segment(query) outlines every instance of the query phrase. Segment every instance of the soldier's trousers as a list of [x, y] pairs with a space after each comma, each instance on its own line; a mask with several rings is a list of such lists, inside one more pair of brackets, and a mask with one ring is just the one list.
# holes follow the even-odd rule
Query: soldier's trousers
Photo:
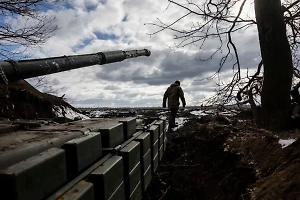
[[169, 118], [168, 120], [169, 126], [168, 130], [170, 133], [171, 129], [171, 128], [175, 127], [175, 120], [178, 110], [179, 109], [170, 109]]

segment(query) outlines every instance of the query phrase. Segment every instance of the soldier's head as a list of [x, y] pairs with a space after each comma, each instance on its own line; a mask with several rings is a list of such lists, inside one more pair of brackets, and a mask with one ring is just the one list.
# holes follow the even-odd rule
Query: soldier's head
[[180, 81], [178, 80], [177, 79], [174, 83], [179, 85], [180, 87]]

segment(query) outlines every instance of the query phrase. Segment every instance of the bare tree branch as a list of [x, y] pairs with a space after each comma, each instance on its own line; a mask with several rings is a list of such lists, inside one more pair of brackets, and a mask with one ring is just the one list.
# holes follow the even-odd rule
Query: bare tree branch
[[47, 10], [52, 9], [51, 3], [59, 1], [57, 0], [2, 0], [0, 3], [0, 14], [2, 18], [0, 25], [0, 55], [3, 59], [8, 58], [12, 58], [17, 55], [19, 55], [23, 52], [18, 52], [19, 47], [22, 47], [26, 50], [27, 47], [37, 46], [46, 42], [48, 38], [50, 38], [58, 28], [56, 24], [56, 19], [47, 15]]
[[[251, 94], [253, 97], [261, 92], [263, 78], [260, 74], [263, 65], [262, 61], [258, 64], [256, 72], [252, 76], [242, 77], [241, 73], [242, 65], [240, 61], [238, 49], [233, 39], [235, 33], [241, 30], [245, 30], [254, 25], [257, 26], [257, 20], [249, 17], [249, 15], [243, 13], [247, 0], [207, 0], [201, 4], [197, 1], [187, 0], [185, 4], [175, 0], [168, 0], [169, 4], [167, 10], [171, 4], [175, 5], [180, 8], [185, 12], [176, 19], [170, 23], [166, 24], [162, 20], [158, 19], [158, 23], [147, 23], [150, 25], [156, 26], [158, 30], [148, 35], [153, 35], [165, 30], [169, 30], [174, 32], [174, 39], [178, 41], [174, 47], [175, 49], [191, 46], [201, 49], [205, 48], [205, 44], [211, 40], [215, 40], [219, 42], [208, 57], [196, 59], [200, 61], [206, 61], [212, 59], [217, 55], [222, 55], [219, 62], [219, 67], [215, 74], [203, 79], [218, 79], [216, 95], [208, 100], [211, 102], [218, 102], [227, 103], [233, 100], [237, 100], [236, 95], [248, 91], [251, 89]], [[300, 61], [299, 55], [300, 45], [300, 0], [283, 0], [282, 7], [282, 13], [284, 13], [285, 22], [287, 26], [287, 36], [292, 52], [294, 69], [298, 69]], [[232, 66], [233, 76], [230, 82], [222, 82], [218, 77], [224, 67], [229, 64]], [[180, 29], [178, 25], [183, 21], [188, 19], [194, 16], [199, 16], [198, 22], [191, 22], [190, 29]]]

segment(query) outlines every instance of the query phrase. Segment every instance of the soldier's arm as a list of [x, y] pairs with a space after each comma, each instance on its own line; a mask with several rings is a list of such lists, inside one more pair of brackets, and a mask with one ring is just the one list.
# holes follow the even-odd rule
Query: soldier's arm
[[166, 107], [166, 102], [168, 95], [168, 89], [167, 89], [164, 94], [163, 99], [163, 107]]
[[184, 98], [184, 93], [181, 87], [179, 87], [179, 96], [182, 102], [183, 107], [187, 106], [186, 105], [185, 96]]

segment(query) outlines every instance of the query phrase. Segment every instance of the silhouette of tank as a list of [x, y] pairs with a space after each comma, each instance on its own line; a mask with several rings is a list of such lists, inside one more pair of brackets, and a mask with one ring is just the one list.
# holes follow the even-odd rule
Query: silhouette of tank
[[41, 59], [37, 59], [19, 60], [18, 61], [12, 60], [8, 60], [0, 62], [0, 82], [8, 84], [7, 83], [22, 79], [30, 78], [45, 75], [51, 74], [74, 69], [81, 68], [94, 65], [100, 65], [122, 61], [126, 59], [142, 56], [150, 56], [151, 52], [145, 48], [141, 50], [134, 50], [124, 51], [120, 50], [114, 51], [100, 52], [92, 54], [75, 55], [69, 56], [53, 57]]

